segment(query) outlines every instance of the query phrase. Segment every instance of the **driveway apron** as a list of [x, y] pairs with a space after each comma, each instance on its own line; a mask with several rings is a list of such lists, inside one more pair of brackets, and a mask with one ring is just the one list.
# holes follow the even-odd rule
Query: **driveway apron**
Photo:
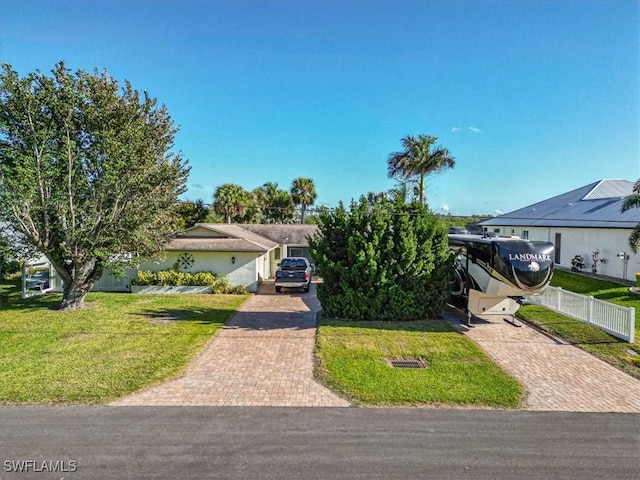
[[221, 330], [214, 337], [181, 377], [176, 379], [117, 400], [111, 405], [126, 406], [301, 406], [346, 407], [350, 404], [313, 380], [313, 375], [316, 326], [316, 315], [320, 307], [315, 294], [315, 285], [309, 294], [293, 293], [275, 294], [273, 282], [265, 282], [258, 293], [247, 300]]
[[555, 339], [522, 322], [518, 322], [519, 328], [513, 325], [500, 316], [484, 316], [474, 319], [472, 329], [463, 325], [464, 316], [450, 309], [446, 314], [446, 319], [469, 338], [476, 342], [493, 360], [522, 384], [527, 392], [524, 408], [531, 411], [609, 412], [640, 413], [640, 380], [632, 377], [578, 348]]

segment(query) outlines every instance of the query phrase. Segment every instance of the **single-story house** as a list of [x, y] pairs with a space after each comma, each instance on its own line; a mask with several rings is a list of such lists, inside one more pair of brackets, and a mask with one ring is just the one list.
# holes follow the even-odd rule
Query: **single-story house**
[[[200, 271], [210, 271], [227, 276], [231, 285], [245, 285], [250, 292], [255, 292], [262, 280], [273, 277], [281, 259], [287, 256], [303, 256], [310, 258], [307, 238], [316, 234], [318, 230], [315, 225], [275, 224], [214, 224], [200, 223], [186, 230], [172, 239], [165, 247], [165, 256], [161, 261], [143, 263], [138, 269], [156, 271], [177, 268], [181, 271], [193, 273]], [[95, 286], [93, 290], [128, 291], [131, 281], [135, 278], [137, 270], [127, 270], [127, 277], [117, 277], [107, 271]]]
[[486, 232], [492, 232], [502, 235], [515, 235], [525, 239], [549, 241], [555, 244], [555, 263], [567, 267], [571, 267], [571, 260], [578, 254], [584, 258], [587, 272], [591, 270], [593, 252], [598, 251], [600, 258], [607, 262], [597, 264], [597, 273], [626, 280], [634, 280], [636, 271], [640, 271], [640, 254], [634, 254], [629, 247], [629, 238], [633, 229], [640, 223], [640, 209], [632, 208], [622, 213], [621, 208], [625, 198], [632, 194], [633, 181], [605, 179], [491, 219], [479, 223]]

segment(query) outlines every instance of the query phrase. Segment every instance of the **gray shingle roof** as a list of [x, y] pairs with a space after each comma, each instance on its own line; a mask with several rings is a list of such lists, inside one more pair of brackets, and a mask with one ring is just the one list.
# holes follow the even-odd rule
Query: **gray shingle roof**
[[243, 239], [229, 238], [213, 238], [191, 237], [176, 237], [164, 247], [169, 251], [205, 251], [228, 252], [250, 252], [263, 253], [267, 251], [265, 248]]
[[168, 250], [225, 251], [267, 252], [278, 246], [278, 243], [272, 241], [264, 237], [249, 231], [235, 224], [206, 224], [202, 223], [188, 229], [184, 235], [178, 235], [164, 247]]
[[484, 226], [533, 226], [566, 227], [619, 228], [633, 228], [640, 223], [640, 209], [634, 207], [621, 214], [621, 208], [625, 198], [632, 194], [633, 182], [625, 180], [602, 180], [577, 189], [494, 218], [479, 223]]
[[307, 236], [313, 237], [320, 231], [316, 225], [284, 224], [239, 224], [238, 226], [279, 244], [285, 244], [293, 246], [308, 246]]

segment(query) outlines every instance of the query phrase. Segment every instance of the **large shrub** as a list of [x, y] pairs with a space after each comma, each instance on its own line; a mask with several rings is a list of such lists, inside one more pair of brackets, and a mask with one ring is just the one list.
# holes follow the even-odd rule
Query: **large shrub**
[[441, 312], [448, 296], [448, 280], [453, 258], [448, 248], [447, 227], [421, 203], [403, 204], [383, 200], [370, 205], [364, 197], [347, 211], [342, 202], [334, 212], [324, 211], [319, 216], [319, 235], [310, 240], [310, 249], [323, 283], [318, 285], [317, 294], [325, 313], [330, 316], [358, 320], [405, 320], [429, 318]]

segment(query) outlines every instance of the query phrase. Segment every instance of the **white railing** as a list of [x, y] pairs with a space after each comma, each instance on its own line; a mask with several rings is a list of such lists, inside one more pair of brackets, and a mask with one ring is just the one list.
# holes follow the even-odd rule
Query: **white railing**
[[630, 343], [634, 343], [635, 317], [635, 307], [624, 307], [583, 295], [564, 290], [562, 288], [549, 286], [542, 294], [529, 297], [532, 302], [564, 314], [575, 319], [591, 324], [618, 338], [622, 339]]

